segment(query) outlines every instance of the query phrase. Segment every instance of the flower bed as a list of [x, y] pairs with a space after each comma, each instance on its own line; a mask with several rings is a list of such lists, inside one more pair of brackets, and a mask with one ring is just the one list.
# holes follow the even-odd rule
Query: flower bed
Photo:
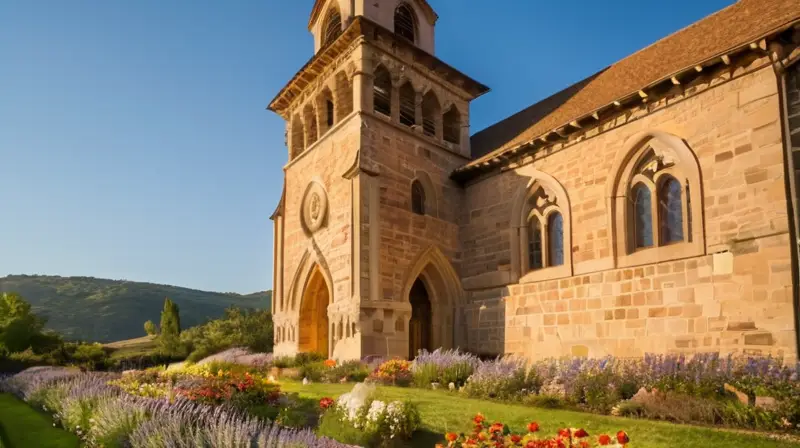
[[346, 442], [366, 446], [391, 446], [394, 442], [409, 439], [420, 424], [419, 412], [414, 405], [397, 401], [387, 402], [374, 399], [375, 386], [363, 383], [355, 384], [351, 392], [343, 394], [335, 401], [329, 398], [323, 398], [320, 402], [320, 407], [325, 411], [319, 430], [321, 434], [327, 435]]
[[438, 349], [432, 352], [422, 349], [411, 365], [415, 386], [425, 388], [437, 383], [455, 388], [463, 386], [480, 363], [479, 359], [474, 355], [457, 350], [446, 350]]
[[[250, 415], [231, 404], [211, 405], [177, 395], [170, 398], [152, 398], [129, 394], [116, 385], [121, 378], [117, 375], [85, 373], [67, 369], [47, 368], [29, 370], [0, 381], [0, 391], [12, 393], [32, 405], [52, 414], [55, 423], [79, 435], [88, 446], [118, 447], [195, 446], [295, 446], [342, 447], [346, 445], [327, 439], [318, 437], [309, 429], [290, 429]], [[142, 381], [141, 375], [136, 381]]]
[[500, 422], [489, 423], [482, 414], [477, 414], [473, 419], [473, 431], [469, 434], [458, 434], [450, 432], [445, 434], [446, 444], [437, 444], [435, 448], [444, 448], [444, 446], [455, 448], [491, 448], [514, 447], [537, 448], [588, 448], [602, 446], [621, 448], [625, 447], [630, 441], [626, 431], [618, 431], [615, 435], [601, 434], [595, 438], [590, 436], [583, 428], [560, 428], [556, 436], [542, 438], [539, 434], [541, 428], [537, 422], [531, 422], [526, 426], [527, 434], [512, 433], [507, 425]]

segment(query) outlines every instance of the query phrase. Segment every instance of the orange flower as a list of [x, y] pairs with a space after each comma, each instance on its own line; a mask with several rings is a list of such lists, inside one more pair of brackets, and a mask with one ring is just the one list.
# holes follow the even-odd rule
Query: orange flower
[[329, 359], [323, 362], [326, 367], [332, 368], [336, 366], [336, 360], [331, 359]]
[[589, 442], [584, 440], [579, 443], [578, 448], [590, 448]]
[[578, 429], [574, 434], [575, 437], [580, 438], [584, 438], [589, 436], [589, 435], [585, 430], [581, 428], [582, 429]]
[[436, 443], [435, 448], [443, 448], [445, 447], [441, 444], [437, 444]]
[[448, 432], [445, 437], [449, 442], [453, 442], [457, 440], [458, 439], [458, 435], [457, 434], [452, 432]]
[[626, 432], [624, 431], [619, 431], [616, 435], [617, 440], [619, 444], [624, 445], [630, 442], [630, 440]]
[[321, 399], [319, 404], [322, 409], [327, 409], [334, 404], [334, 400], [328, 397], [325, 397]]
[[512, 434], [514, 435], [511, 435], [511, 440], [514, 444], [518, 444], [521, 440], [521, 436], [520, 436], [516, 434]]
[[571, 436], [571, 432], [569, 429], [565, 428], [561, 429], [559, 429], [558, 433], [559, 437], [564, 438], [570, 438]]
[[473, 420], [476, 425], [480, 425], [485, 419], [485, 418], [481, 413], [477, 413], [473, 419]]
[[486, 441], [488, 437], [486, 433], [484, 432], [482, 432], [478, 434], [478, 439], [481, 441]]
[[534, 433], [539, 431], [539, 424], [536, 422], [530, 422], [527, 426], [527, 428], [530, 433]]
[[491, 433], [498, 432], [502, 432], [504, 427], [504, 425], [503, 424], [499, 422], [496, 422], [491, 425], [490, 430]]
[[598, 438], [598, 442], [601, 446], [605, 446], [610, 445], [611, 441], [611, 437], [609, 435], [605, 434], [601, 434]]

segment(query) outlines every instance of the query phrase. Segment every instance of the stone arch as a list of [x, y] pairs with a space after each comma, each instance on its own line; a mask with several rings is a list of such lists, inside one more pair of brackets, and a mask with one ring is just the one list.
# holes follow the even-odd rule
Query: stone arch
[[[662, 131], [646, 131], [631, 136], [617, 153], [606, 187], [607, 222], [611, 237], [611, 247], [615, 266], [620, 267], [659, 262], [690, 256], [702, 255], [705, 251], [703, 208], [703, 186], [699, 162], [694, 152], [681, 137]], [[685, 241], [664, 246], [659, 245], [655, 233], [653, 248], [633, 250], [631, 238], [632, 212], [628, 205], [630, 188], [637, 182], [652, 188], [652, 201], [657, 203], [655, 191], [664, 178], [676, 178], [685, 188], [683, 218], [686, 224]], [[654, 227], [658, 226], [657, 213], [652, 216]], [[652, 170], [652, 179], [640, 174]]]
[[455, 144], [460, 144], [461, 142], [462, 114], [455, 105], [451, 105], [442, 116], [443, 136], [444, 141]]
[[[569, 197], [563, 185], [552, 176], [527, 165], [518, 169], [516, 173], [529, 179], [515, 194], [512, 205], [511, 222], [511, 254], [512, 274], [517, 276], [519, 281], [527, 282], [553, 278], [567, 277], [573, 274], [572, 257], [571, 207]], [[525, 269], [527, 253], [529, 207], [528, 202], [541, 186], [554, 204], [546, 208], [541, 216], [543, 221], [553, 210], [557, 210], [561, 213], [563, 221], [563, 237], [564, 259], [563, 265], [529, 272]]]
[[[464, 295], [459, 276], [447, 257], [435, 246], [431, 246], [420, 253], [411, 268], [406, 272], [402, 298], [406, 303], [410, 303], [410, 293], [415, 282], [419, 279], [423, 282], [429, 297], [431, 308], [431, 318], [433, 325], [431, 336], [432, 347], [455, 348], [464, 340], [460, 332], [460, 324], [457, 312], [463, 304]], [[405, 327], [408, 328], [409, 314]]]
[[328, 307], [332, 301], [332, 290], [326, 281], [319, 264], [314, 264], [305, 282], [298, 312], [298, 352], [315, 352], [327, 357], [330, 352], [330, 348], [328, 331], [329, 319]]
[[[306, 250], [301, 257], [300, 261], [293, 277], [292, 283], [290, 287], [287, 302], [287, 311], [297, 312], [304, 290], [304, 288], [315, 268], [318, 268], [323, 278], [328, 289], [332, 295], [333, 289], [332, 277], [328, 269], [327, 263], [323, 256], [315, 251]], [[331, 303], [334, 298], [331, 296]]]
[[334, 42], [343, 31], [342, 17], [338, 6], [338, 2], [333, 1], [328, 6], [328, 11], [325, 17], [322, 28], [322, 33], [321, 46], [324, 47]]
[[336, 107], [333, 93], [329, 87], [325, 86], [320, 92], [317, 97], [317, 111], [319, 115], [319, 135], [320, 137], [326, 134], [338, 121], [335, 112]]
[[304, 125], [299, 114], [293, 114], [290, 125], [290, 159], [293, 159], [301, 154], [304, 149]]
[[343, 69], [341, 70], [334, 75], [335, 81], [334, 83], [335, 87], [335, 98], [334, 102], [335, 110], [335, 120], [337, 123], [341, 121], [353, 111], [353, 87], [352, 80]]
[[436, 94], [433, 89], [429, 89], [423, 96], [422, 106], [423, 132], [424, 134], [434, 138], [440, 138], [442, 131], [442, 116], [440, 103]]

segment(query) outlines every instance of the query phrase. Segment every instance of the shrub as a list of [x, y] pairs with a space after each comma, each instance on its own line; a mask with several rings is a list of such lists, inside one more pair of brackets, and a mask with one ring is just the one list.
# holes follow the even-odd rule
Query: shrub
[[543, 394], [528, 394], [523, 399], [523, 404], [531, 406], [549, 409], [558, 409], [566, 407], [566, 404], [563, 398], [557, 395]]
[[420, 425], [420, 419], [419, 412], [414, 404], [396, 401], [387, 403], [383, 401], [373, 399], [374, 387], [360, 383], [353, 387], [352, 391], [339, 397], [333, 406], [329, 406], [324, 414], [322, 423], [319, 428], [320, 434], [335, 436], [348, 443], [372, 447], [389, 447], [408, 439]]
[[494, 399], [508, 399], [517, 398], [527, 387], [526, 381], [527, 377], [524, 358], [506, 357], [488, 361], [481, 361], [476, 368], [474, 373], [467, 381], [463, 390], [470, 397]]
[[428, 388], [432, 382], [436, 382], [447, 385], [452, 382], [457, 386], [463, 386], [480, 361], [476, 356], [456, 350], [446, 350], [438, 349], [432, 352], [422, 349], [412, 364], [412, 370], [414, 377], [414, 382], [417, 387]]
[[331, 383], [341, 382], [343, 380], [347, 382], [363, 382], [369, 375], [369, 371], [367, 366], [359, 361], [355, 360], [337, 364], [323, 371], [323, 381]]
[[387, 361], [376, 368], [369, 376], [368, 380], [388, 385], [405, 386], [409, 385], [412, 380], [412, 375], [409, 362], [405, 360], [396, 359]]
[[212, 355], [234, 347], [242, 347], [257, 353], [268, 353], [272, 351], [273, 345], [273, 329], [272, 316], [268, 310], [244, 310], [234, 307], [227, 308], [223, 317], [185, 330], [180, 335], [181, 343], [190, 351], [189, 360], [195, 362]]

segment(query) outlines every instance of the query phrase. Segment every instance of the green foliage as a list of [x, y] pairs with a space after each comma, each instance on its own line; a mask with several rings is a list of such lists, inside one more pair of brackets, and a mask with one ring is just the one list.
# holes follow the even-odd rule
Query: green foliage
[[154, 324], [152, 320], [149, 320], [144, 323], [144, 329], [147, 335], [150, 336], [154, 336], [158, 334], [158, 329], [156, 325]]
[[363, 382], [369, 375], [370, 371], [368, 366], [357, 360], [353, 360], [337, 364], [334, 368], [326, 368], [323, 374], [323, 381], [330, 383], [340, 382], [343, 378], [348, 382]]
[[0, 297], [0, 346], [8, 352], [19, 352], [30, 348], [39, 353], [46, 350], [59, 342], [59, 338], [55, 335], [44, 333], [45, 320], [32, 312], [31, 305], [18, 294], [14, 293], [3, 293]]
[[560, 396], [549, 394], [529, 394], [523, 398], [522, 402], [526, 405], [536, 407], [548, 409], [558, 409], [567, 407], [565, 402]]
[[267, 353], [272, 352], [273, 340], [273, 327], [271, 314], [265, 310], [242, 310], [238, 308], [232, 307], [225, 310], [223, 317], [186, 330], [181, 335], [181, 342], [190, 352], [188, 360], [194, 362], [198, 361], [208, 356], [233, 347], [245, 347], [254, 352]]
[[179, 307], [173, 302], [169, 298], [165, 298], [163, 309], [161, 315], [160, 330], [160, 334], [158, 338], [160, 349], [164, 354], [176, 354], [183, 353], [180, 338], [181, 327], [180, 326], [180, 316]]
[[168, 297], [181, 308], [181, 325], [185, 329], [222, 316], [225, 308], [233, 306], [245, 309], [271, 309], [271, 291], [245, 295], [202, 291], [172, 286], [122, 280], [113, 280], [88, 277], [70, 277], [18, 275], [0, 278], [0, 291], [16, 291], [30, 303], [34, 313], [47, 318], [46, 328], [57, 332], [69, 340], [80, 340], [98, 342], [107, 342], [131, 339], [144, 335], [142, 323], [148, 320], [158, 323], [159, 314], [164, 298]]

